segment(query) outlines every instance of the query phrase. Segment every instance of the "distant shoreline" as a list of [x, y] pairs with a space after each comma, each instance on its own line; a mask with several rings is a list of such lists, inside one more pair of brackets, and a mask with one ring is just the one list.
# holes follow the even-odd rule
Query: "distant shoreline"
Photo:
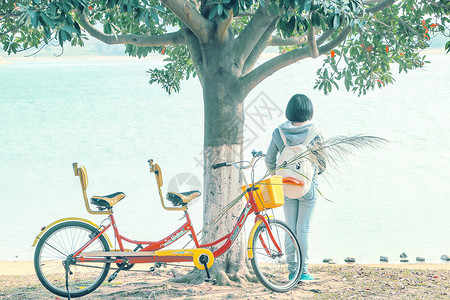
[[[159, 61], [163, 62], [163, 59], [167, 57], [157, 54], [152, 53], [145, 57], [141, 58], [136, 57], [132, 57], [125, 55], [103, 55], [87, 53], [85, 54], [72, 54], [64, 55], [57, 57], [53, 56], [55, 55], [45, 54], [46, 55], [39, 54], [35, 56], [27, 57], [15, 55], [0, 55], [0, 65], [4, 64], [8, 64], [12, 63], [16, 61], [59, 61], [82, 60], [104, 60], [131, 61], [129, 60], [143, 61], [147, 60], [154, 61]], [[440, 48], [433, 48], [419, 52], [424, 55], [445, 55], [445, 50]], [[269, 59], [275, 57], [279, 53], [271, 52], [266, 52], [261, 55], [260, 59]]]

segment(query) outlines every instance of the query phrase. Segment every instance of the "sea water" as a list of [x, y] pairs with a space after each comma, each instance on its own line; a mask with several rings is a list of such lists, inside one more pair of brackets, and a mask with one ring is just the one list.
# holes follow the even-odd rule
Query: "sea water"
[[[157, 85], [149, 85], [147, 70], [165, 64], [158, 58], [137, 60], [125, 58], [67, 58], [52, 58], [12, 60], [0, 67], [0, 260], [32, 260], [34, 248], [30, 247], [42, 227], [58, 219], [73, 216], [87, 218], [101, 224], [102, 217], [89, 215], [84, 208], [79, 179], [73, 175], [72, 162], [87, 167], [89, 179], [88, 195], [104, 195], [120, 191], [126, 193], [126, 198], [116, 205], [115, 213], [121, 233], [128, 237], [143, 240], [157, 240], [179, 227], [181, 214], [162, 210], [153, 174], [149, 174], [147, 160], [153, 158], [162, 168], [165, 182], [164, 189], [202, 189], [203, 104], [201, 87], [196, 78], [184, 82], [180, 93], [169, 95]], [[450, 112], [448, 71], [449, 55], [428, 55], [431, 64], [422, 69], [395, 75], [397, 82], [361, 97], [341, 90], [325, 95], [313, 89], [316, 69], [321, 66], [322, 61], [309, 59], [281, 70], [261, 83], [246, 99], [245, 158], [249, 158], [251, 149], [266, 151], [273, 129], [285, 120], [284, 110], [289, 99], [294, 93], [304, 93], [312, 99], [315, 109], [314, 121], [325, 136], [364, 134], [382, 137], [390, 141], [378, 149], [360, 149], [334, 167], [330, 167], [320, 181], [320, 191], [329, 201], [319, 198], [311, 228], [310, 261], [316, 264], [328, 256], [341, 263], [348, 256], [355, 257], [358, 262], [378, 262], [380, 256], [388, 256], [391, 262], [398, 262], [400, 253], [406, 252], [412, 261], [419, 255], [430, 262], [438, 262], [441, 254], [450, 254], [450, 212], [448, 180], [450, 176]], [[196, 227], [200, 229], [202, 222], [202, 198], [189, 208]], [[276, 218], [283, 219], [282, 209], [275, 209]], [[257, 169], [260, 175], [266, 170], [262, 161]]]

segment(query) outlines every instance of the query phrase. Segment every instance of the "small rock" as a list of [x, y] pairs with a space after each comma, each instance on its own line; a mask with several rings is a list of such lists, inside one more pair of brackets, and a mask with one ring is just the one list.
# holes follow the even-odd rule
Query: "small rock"
[[355, 258], [351, 257], [347, 257], [345, 260], [345, 262], [350, 263], [354, 263], [355, 262]]
[[402, 258], [401, 260], [400, 258], [400, 262], [408, 262], [410, 261], [406, 258]]
[[323, 263], [329, 263], [327, 262], [334, 260], [331, 258], [325, 258], [324, 260], [323, 258]]
[[416, 261], [420, 262], [424, 262], [425, 260], [425, 258], [421, 257], [416, 257]]
[[383, 262], [388, 262], [388, 257], [384, 256], [380, 256], [380, 261]]
[[441, 256], [440, 259], [445, 261], [449, 261], [450, 259], [446, 254], [445, 254]]
[[405, 252], [404, 251], [401, 255], [400, 253], [400, 258], [407, 258], [407, 256]]
[[328, 264], [336, 264], [337, 262], [332, 259], [328, 261]]

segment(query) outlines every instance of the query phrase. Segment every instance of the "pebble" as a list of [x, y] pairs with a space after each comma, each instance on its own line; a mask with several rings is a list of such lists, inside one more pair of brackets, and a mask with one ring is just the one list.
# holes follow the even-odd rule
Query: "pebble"
[[401, 255], [400, 253], [400, 258], [407, 258], [407, 256], [405, 252], [404, 251]]
[[325, 258], [324, 260], [323, 258], [323, 263], [327, 263], [333, 260], [332, 258]]
[[450, 261], [450, 258], [445, 254], [441, 256], [440, 259], [446, 261]]
[[400, 262], [408, 262], [410, 261], [406, 258], [402, 258], [401, 260], [400, 258]]
[[347, 257], [345, 260], [345, 262], [352, 263], [354, 263], [356, 261], [355, 258], [351, 257]]
[[380, 261], [383, 262], [388, 262], [388, 257], [384, 256], [380, 256]]
[[337, 262], [332, 259], [328, 261], [328, 264], [336, 264]]
[[420, 262], [424, 262], [425, 260], [425, 258], [421, 257], [416, 257], [416, 261]]

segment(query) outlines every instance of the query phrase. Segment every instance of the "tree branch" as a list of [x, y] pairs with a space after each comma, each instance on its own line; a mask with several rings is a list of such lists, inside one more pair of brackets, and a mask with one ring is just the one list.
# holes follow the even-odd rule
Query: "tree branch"
[[[321, 55], [330, 51], [336, 47], [343, 42], [351, 31], [351, 29], [348, 25], [346, 28], [342, 30], [338, 37], [331, 41], [325, 45], [319, 48], [319, 51], [320, 55]], [[373, 13], [379, 12], [379, 11], [383, 10], [391, 5], [396, 1], [394, 0], [385, 0], [380, 4], [370, 8], [366, 10], [366, 12]], [[330, 29], [321, 36], [318, 40], [318, 44], [322, 44], [322, 43], [335, 31]], [[319, 42], [320, 39], [320, 43]]]
[[248, 93], [256, 86], [265, 79], [277, 71], [283, 68], [301, 60], [310, 57], [309, 50], [308, 48], [299, 48], [293, 50], [277, 56], [262, 64], [258, 67], [243, 77], [241, 79], [240, 86], [243, 91]]
[[131, 44], [139, 46], [161, 46], [168, 45], [185, 44], [183, 35], [180, 31], [153, 36], [147, 36], [128, 34], [115, 36], [106, 34], [92, 25], [84, 12], [81, 12], [79, 15], [80, 24], [89, 34], [91, 36], [105, 43], [110, 45], [115, 44]]
[[379, 4], [367, 9], [366, 10], [367, 13], [375, 13], [385, 9], [386, 8], [390, 6], [395, 3], [395, 0], [386, 0]]
[[239, 35], [234, 46], [234, 53], [237, 53], [239, 62], [243, 65], [243, 64], [252, 52], [252, 51], [255, 46], [260, 40], [266, 31], [268, 27], [272, 24], [273, 20], [278, 17], [268, 15], [267, 9], [260, 6], [256, 12], [254, 16], [244, 29]]
[[[312, 58], [316, 58], [319, 56], [319, 52], [317, 47], [317, 43], [316, 43], [314, 26], [312, 24], [312, 13], [310, 13], [309, 16], [309, 25], [307, 33], [307, 40], [309, 47], [309, 51]], [[311, 3], [313, 4], [313, 0]]]
[[450, 9], [450, 5], [444, 5], [436, 3], [433, 1], [427, 0], [423, 0], [426, 2], [431, 5], [441, 8], [446, 9]]
[[[263, 34], [258, 42], [252, 50], [250, 54], [245, 61], [241, 74], [246, 74], [251, 71], [259, 58], [261, 54], [264, 50], [270, 43], [270, 42], [274, 37], [271, 36], [273, 31], [275, 30], [277, 22], [278, 22], [279, 18], [275, 18], [272, 22], [272, 23], [266, 30]], [[279, 40], [284, 40], [281, 38], [279, 38]]]
[[25, 25], [25, 22], [22, 22], [22, 23], [4, 32], [0, 32], [0, 36], [7, 34], [18, 29], [24, 25]]
[[282, 38], [278, 36], [273, 36], [269, 39], [268, 44], [268, 46], [298, 46], [303, 45], [307, 43], [307, 38], [306, 34], [301, 36], [288, 38]]
[[227, 36], [226, 34], [227, 30], [232, 23], [233, 19], [233, 10], [229, 10], [229, 17], [218, 24], [217, 29], [218, 40], [222, 42], [224, 41]]
[[365, 4], [370, 4], [383, 2], [385, 0], [366, 0], [361, 3]]
[[187, 1], [183, 0], [162, 0], [161, 2], [173, 12], [202, 42], [208, 41], [211, 32], [213, 27], [213, 23], [202, 16], [195, 6], [191, 3]]
[[334, 29], [329, 29], [325, 32], [317, 39], [316, 44], [319, 46], [323, 44], [336, 30]]
[[[240, 79], [240, 86], [243, 91], [248, 93], [263, 80], [282, 68], [309, 57], [311, 57], [309, 46], [308, 48], [299, 48], [277, 56], [262, 64], [258, 67]], [[318, 48], [319, 56], [330, 51], [343, 42], [351, 31], [351, 28], [348, 26], [342, 30], [338, 37], [334, 39], [325, 45]], [[383, 10], [393, 4], [396, 0], [385, 0], [385, 1], [366, 10], [366, 12], [373, 13]], [[316, 40], [316, 45], [320, 45], [326, 41], [336, 30], [329, 29], [320, 37]]]
[[235, 16], [235, 18], [251, 17], [253, 17], [255, 14], [255, 12], [239, 12], [238, 15]]
[[4, 19], [12, 17], [17, 18], [22, 16], [22, 13], [12, 12], [0, 12], [0, 19]]
[[336, 37], [336, 38], [325, 45], [320, 47], [319, 50], [320, 55], [321, 55], [330, 51], [336, 47], [344, 41], [346, 41], [345, 40], [350, 32], [351, 32], [351, 29], [348, 25], [346, 28], [342, 30], [338, 37]]
[[200, 82], [203, 86], [203, 70], [204, 72], [203, 64], [203, 53], [197, 36], [190, 31], [189, 29], [185, 28], [186, 43], [189, 50], [190, 56], [195, 69], [200, 80]]

